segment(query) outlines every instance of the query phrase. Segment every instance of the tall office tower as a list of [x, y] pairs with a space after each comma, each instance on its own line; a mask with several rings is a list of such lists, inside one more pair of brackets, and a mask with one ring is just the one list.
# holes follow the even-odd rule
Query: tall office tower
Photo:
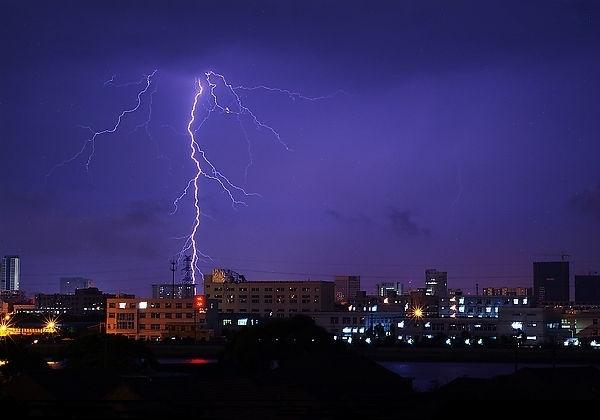
[[575, 275], [574, 279], [575, 281], [575, 303], [596, 304], [594, 305], [600, 304], [600, 274], [590, 274], [586, 275]]
[[447, 272], [438, 271], [435, 269], [428, 269], [425, 273], [425, 283], [426, 295], [433, 296], [448, 297], [447, 276]]
[[19, 256], [15, 255], [8, 255], [3, 258], [0, 267], [0, 290], [19, 290], [20, 276], [20, 261]]
[[360, 289], [360, 276], [335, 276], [335, 298], [336, 302], [347, 302], [351, 300], [356, 298], [357, 294]]
[[75, 294], [75, 290], [80, 289], [84, 289], [88, 288], [93, 287], [93, 282], [89, 279], [81, 277], [60, 277], [60, 294]]
[[533, 292], [536, 303], [569, 303], [569, 261], [559, 261], [557, 262], [533, 262], [533, 284], [534, 288]]

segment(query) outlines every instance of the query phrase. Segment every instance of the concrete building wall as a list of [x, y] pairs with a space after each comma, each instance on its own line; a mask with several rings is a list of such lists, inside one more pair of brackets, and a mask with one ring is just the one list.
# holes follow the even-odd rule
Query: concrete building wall
[[162, 340], [174, 337], [200, 338], [208, 336], [210, 332], [205, 328], [206, 315], [195, 310], [194, 305], [194, 299], [159, 299], [123, 298], [118, 297], [107, 299], [106, 330], [107, 334], [121, 334], [133, 339], [150, 340]]
[[207, 276], [204, 285], [205, 294], [208, 301], [213, 300], [217, 302], [219, 311], [225, 313], [251, 313], [266, 317], [288, 317], [297, 314], [333, 310], [334, 302], [334, 283], [322, 281], [253, 281], [234, 283], [227, 283], [213, 282], [211, 278]]

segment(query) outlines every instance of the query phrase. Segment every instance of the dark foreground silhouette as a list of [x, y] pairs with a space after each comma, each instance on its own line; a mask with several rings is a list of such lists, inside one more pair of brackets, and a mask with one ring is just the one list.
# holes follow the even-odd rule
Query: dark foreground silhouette
[[460, 399], [599, 399], [600, 374], [595, 368], [524, 369], [513, 375], [485, 380], [459, 379], [430, 393], [413, 393], [410, 379], [402, 378], [332, 339], [308, 318], [297, 318], [271, 321], [259, 326], [247, 328], [231, 337], [218, 363], [202, 365], [159, 365], [145, 345], [114, 336], [90, 335], [75, 340], [66, 348], [64, 369], [50, 369], [35, 351], [33, 346], [11, 341], [3, 342], [0, 351], [0, 359], [8, 361], [1, 369], [0, 399], [22, 415], [107, 417], [152, 416], [190, 416], [239, 417], [251, 414], [253, 418], [286, 417], [337, 418], [341, 417], [390, 418], [436, 418], [444, 412], [447, 403]]

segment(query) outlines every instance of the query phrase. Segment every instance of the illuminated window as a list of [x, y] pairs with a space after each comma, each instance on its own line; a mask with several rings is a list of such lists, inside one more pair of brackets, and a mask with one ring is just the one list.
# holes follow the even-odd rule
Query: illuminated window
[[119, 309], [125, 309], [126, 307], [126, 303], [124, 302], [120, 302], [119, 305]]
[[148, 303], [146, 302], [139, 302], [138, 307], [140, 309], [147, 309]]

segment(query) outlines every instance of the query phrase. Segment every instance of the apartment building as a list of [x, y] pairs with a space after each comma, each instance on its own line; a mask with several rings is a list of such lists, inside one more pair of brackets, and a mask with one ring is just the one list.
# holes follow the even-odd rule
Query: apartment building
[[199, 306], [200, 300], [203, 305], [204, 301], [197, 298], [175, 299], [147, 299], [131, 297], [118, 297], [107, 299], [106, 319], [106, 334], [121, 334], [133, 339], [157, 341], [174, 338], [208, 338], [210, 332], [206, 327], [206, 319], [203, 307]]
[[204, 281], [204, 290], [207, 301], [215, 303], [220, 313], [248, 313], [265, 317], [274, 317], [283, 318], [301, 314], [307, 314], [313, 312], [332, 311], [334, 307], [334, 282], [318, 281], [247, 281], [243, 280], [231, 281], [231, 275], [227, 277], [206, 275]]

